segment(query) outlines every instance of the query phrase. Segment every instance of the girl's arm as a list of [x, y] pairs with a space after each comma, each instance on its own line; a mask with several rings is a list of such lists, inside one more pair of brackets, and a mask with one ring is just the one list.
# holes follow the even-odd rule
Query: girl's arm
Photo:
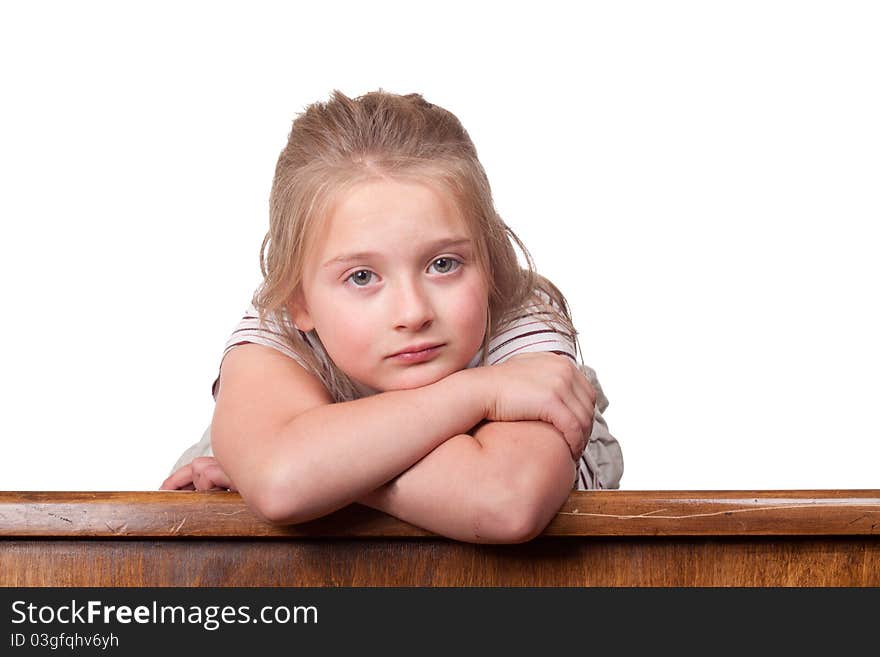
[[216, 458], [247, 502], [270, 522], [295, 523], [319, 517], [348, 504], [407, 469], [449, 437], [467, 431], [483, 418], [480, 402], [469, 388], [456, 383], [462, 371], [426, 387], [382, 393], [349, 402], [333, 403], [322, 383], [289, 357], [263, 345], [245, 344], [230, 351], [223, 362], [212, 425], [212, 442]]
[[[291, 359], [266, 346], [246, 344], [232, 350], [224, 360], [212, 428], [213, 449], [220, 464], [251, 507], [268, 520], [281, 523], [301, 522], [323, 515], [362, 498], [412, 466], [455, 435], [457, 442], [474, 439], [462, 435], [484, 418], [502, 420], [540, 419], [550, 421], [565, 431], [574, 452], [583, 426], [592, 420], [592, 407], [578, 406], [574, 396], [585, 397], [586, 381], [577, 381], [577, 391], [568, 373], [578, 371], [553, 354], [529, 354], [531, 361], [459, 371], [435, 383], [419, 388], [381, 393], [355, 401], [333, 404], [322, 384]], [[523, 380], [504, 394], [498, 391], [515, 379]], [[486, 494], [497, 489], [489, 485], [477, 488], [477, 494]], [[486, 459], [502, 456], [504, 451], [486, 451]], [[490, 478], [506, 469], [486, 469]]]
[[549, 424], [537, 421], [491, 422], [483, 425], [472, 435], [459, 435], [449, 439], [408, 470], [357, 501], [420, 527], [457, 540], [481, 543], [516, 543], [529, 540], [541, 532], [554, 516], [572, 490], [576, 469], [566, 442], [558, 430]]

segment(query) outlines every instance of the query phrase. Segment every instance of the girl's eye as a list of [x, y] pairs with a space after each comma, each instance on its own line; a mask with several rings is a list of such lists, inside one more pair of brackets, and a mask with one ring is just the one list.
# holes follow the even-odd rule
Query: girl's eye
[[457, 259], [446, 257], [440, 258], [433, 261], [432, 266], [436, 266], [437, 271], [441, 273], [448, 273], [456, 269], [461, 264]]
[[362, 287], [369, 283], [372, 278], [373, 273], [368, 270], [360, 270], [350, 275], [347, 280], [351, 280], [356, 286]]

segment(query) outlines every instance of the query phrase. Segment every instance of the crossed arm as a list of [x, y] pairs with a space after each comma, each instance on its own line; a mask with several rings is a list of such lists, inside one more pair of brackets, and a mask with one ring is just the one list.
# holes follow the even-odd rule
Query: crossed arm
[[[352, 402], [330, 404], [318, 383], [303, 378], [304, 370], [284, 357], [285, 362], [258, 345], [243, 345], [226, 358], [213, 425], [216, 459], [201, 459], [171, 475], [162, 488], [185, 487], [187, 475], [195, 488], [209, 488], [209, 484], [238, 489], [255, 512], [277, 523], [303, 522], [356, 501], [440, 534], [471, 542], [521, 542], [540, 532], [569, 494], [575, 476], [575, 459], [589, 434], [595, 394], [577, 370], [566, 365], [567, 359], [551, 354], [528, 354], [509, 364], [463, 371], [423, 388], [382, 393]], [[278, 415], [279, 405], [290, 407], [292, 397], [299, 401], [293, 418]], [[272, 379], [275, 367], [297, 369], [275, 372], [280, 377], [274, 386], [265, 386], [267, 370]], [[285, 390], [279, 381], [289, 381], [293, 388]], [[253, 385], [262, 389], [254, 396]]]
[[458, 435], [449, 439], [412, 467], [388, 483], [362, 497], [359, 502], [436, 533], [462, 541], [515, 543], [529, 540], [542, 531], [571, 492], [576, 468], [566, 444], [556, 429], [544, 422], [488, 422], [470, 435]]

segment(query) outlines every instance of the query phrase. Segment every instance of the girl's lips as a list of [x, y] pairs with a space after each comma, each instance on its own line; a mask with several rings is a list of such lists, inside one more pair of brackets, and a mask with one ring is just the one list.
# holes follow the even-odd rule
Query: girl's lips
[[426, 361], [432, 359], [438, 354], [440, 349], [443, 345], [437, 345], [437, 346], [425, 349], [420, 351], [403, 353], [392, 356], [392, 359], [404, 363], [417, 363]]

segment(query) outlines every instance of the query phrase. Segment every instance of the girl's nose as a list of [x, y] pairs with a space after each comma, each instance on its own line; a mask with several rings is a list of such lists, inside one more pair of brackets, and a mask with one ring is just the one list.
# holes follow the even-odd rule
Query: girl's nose
[[419, 330], [430, 324], [434, 317], [433, 307], [427, 293], [417, 282], [402, 282], [396, 291], [396, 297], [394, 322], [396, 327], [411, 330]]

